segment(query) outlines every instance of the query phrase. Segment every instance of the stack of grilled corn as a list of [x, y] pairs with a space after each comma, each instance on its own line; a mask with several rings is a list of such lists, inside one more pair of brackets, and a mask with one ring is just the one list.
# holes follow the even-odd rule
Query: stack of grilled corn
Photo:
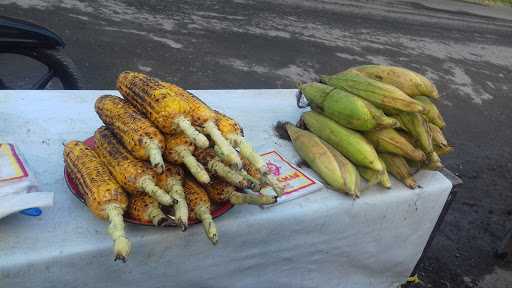
[[360, 196], [359, 177], [365, 178], [370, 185], [378, 183], [387, 188], [392, 187], [388, 172], [412, 189], [418, 185], [412, 175], [420, 168], [438, 170], [443, 167], [439, 156], [450, 152], [453, 148], [448, 143], [442, 131], [446, 123], [434, 103], [439, 97], [437, 89], [431, 81], [416, 72], [400, 67], [381, 65], [365, 65], [352, 68], [334, 75], [321, 77], [321, 83], [310, 83], [300, 86], [300, 90], [310, 104], [312, 110], [304, 113], [301, 121], [309, 131], [302, 130], [289, 123], [285, 123], [285, 127], [297, 151], [324, 180], [333, 187], [356, 197]]
[[[85, 198], [87, 205], [96, 216], [110, 221], [109, 231], [114, 242], [115, 259], [125, 260], [130, 252], [130, 243], [125, 235], [123, 215], [139, 221], [158, 225], [176, 224], [186, 231], [189, 219], [201, 221], [207, 236], [215, 244], [218, 240], [217, 231], [211, 215], [212, 204], [229, 201], [233, 204], [271, 204], [275, 202], [274, 196], [248, 194], [239, 192], [242, 188], [257, 190], [264, 186], [271, 186], [279, 196], [283, 189], [267, 170], [262, 159], [244, 138], [240, 125], [234, 120], [210, 107], [189, 92], [177, 86], [134, 72], [122, 72], [117, 81], [117, 87], [123, 98], [107, 95], [99, 97], [95, 104], [96, 112], [105, 125], [97, 129], [95, 135], [95, 149], [90, 148], [80, 141], [72, 141], [66, 144], [64, 150], [65, 164], [70, 175], [74, 179]], [[165, 215], [161, 206], [173, 206], [175, 215]]]

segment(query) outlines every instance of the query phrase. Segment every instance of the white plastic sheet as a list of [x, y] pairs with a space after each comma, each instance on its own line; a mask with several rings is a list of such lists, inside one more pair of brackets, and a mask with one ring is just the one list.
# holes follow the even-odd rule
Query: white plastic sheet
[[[0, 133], [7, 141], [19, 143], [36, 172], [44, 190], [56, 191], [56, 206], [37, 219], [14, 215], [0, 221], [0, 287], [143, 287], [147, 288], [160, 287], [395, 287], [406, 279], [419, 258], [450, 191], [452, 185], [441, 173], [422, 171], [416, 177], [421, 189], [409, 190], [394, 180], [392, 190], [372, 188], [355, 201], [345, 195], [325, 189], [269, 209], [245, 206], [234, 208], [217, 220], [220, 240], [218, 246], [212, 246], [203, 234], [202, 227], [195, 225], [184, 233], [177, 230], [127, 225], [127, 234], [133, 242], [133, 252], [126, 264], [112, 262], [112, 243], [107, 233], [105, 222], [97, 219], [69, 192], [63, 178], [62, 142], [74, 139], [88, 138], [100, 124], [93, 108], [95, 97], [115, 91], [2, 91], [1, 104], [5, 113], [0, 114]], [[290, 144], [275, 137], [270, 129], [277, 120], [297, 121], [301, 111], [295, 107], [294, 90], [217, 90], [213, 91], [197, 91], [197, 95], [216, 108], [233, 116], [244, 126], [247, 138], [257, 146], [276, 147], [284, 156], [293, 161], [298, 159]]]

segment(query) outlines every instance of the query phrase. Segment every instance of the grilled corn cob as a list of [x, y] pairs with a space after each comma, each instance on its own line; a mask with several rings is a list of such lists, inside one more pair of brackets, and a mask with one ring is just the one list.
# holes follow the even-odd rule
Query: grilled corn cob
[[206, 166], [210, 173], [217, 175], [236, 187], [244, 189], [246, 188], [250, 188], [251, 184], [243, 177], [241, 173], [232, 169], [225, 165], [222, 161], [216, 154], [214, 148], [208, 148], [204, 149], [195, 149], [194, 155], [199, 162], [205, 166]]
[[177, 199], [178, 201], [174, 208], [175, 214], [175, 218], [177, 223], [182, 229], [184, 232], [188, 226], [188, 209], [182, 184], [183, 178], [184, 173], [181, 167], [167, 164], [163, 174], [159, 175], [157, 178], [158, 182], [158, 186], [164, 189], [170, 194], [172, 198]]
[[163, 173], [164, 164], [161, 152], [165, 146], [164, 138], [158, 129], [154, 127], [152, 123], [143, 116], [125, 100], [119, 97], [109, 95], [105, 95], [100, 97], [96, 100], [95, 107], [97, 113], [105, 125], [109, 126], [114, 133], [118, 138], [131, 153], [136, 158], [142, 160], [150, 160], [152, 166], [156, 168], [159, 173]]
[[[118, 79], [118, 88], [124, 96], [145, 112], [151, 120], [166, 133], [173, 134], [178, 127], [200, 148], [206, 148], [208, 145], [208, 141], [205, 136], [199, 133], [191, 124], [200, 127], [208, 134], [223, 153], [222, 158], [227, 162], [237, 167], [242, 167], [241, 161], [233, 147], [229, 145], [216, 126], [216, 115], [214, 111], [198, 98], [185, 90], [175, 85], [157, 80], [143, 74], [132, 72], [122, 72]], [[167, 124], [160, 127], [161, 118], [166, 118], [166, 121], [170, 121], [172, 125]], [[179, 105], [186, 105], [186, 107], [176, 107]], [[157, 118], [156, 122], [153, 118]]]
[[197, 180], [202, 183], [208, 183], [210, 180], [210, 178], [204, 167], [199, 163], [192, 153], [194, 152], [196, 148], [191, 141], [186, 135], [182, 133], [171, 135], [165, 135], [166, 146], [164, 152], [164, 156], [167, 161], [177, 164], [183, 163]]
[[271, 196], [265, 195], [256, 195], [237, 192], [235, 187], [225, 181], [218, 178], [214, 178], [210, 183], [204, 186], [209, 198], [212, 202], [219, 203], [223, 203], [229, 201], [234, 205], [248, 204], [257, 205], [267, 205], [272, 204], [276, 202], [276, 198]]
[[185, 176], [183, 183], [186, 198], [189, 209], [189, 213], [193, 219], [197, 219], [201, 221], [203, 225], [204, 230], [207, 236], [214, 245], [218, 242], [218, 236], [216, 227], [214, 222], [210, 213], [211, 205], [206, 192], [194, 179]]
[[144, 192], [155, 198], [160, 203], [167, 206], [176, 202], [168, 194], [155, 185], [155, 173], [145, 162], [135, 159], [129, 153], [119, 142], [111, 131], [107, 127], [103, 126], [96, 130], [95, 136], [96, 150], [98, 154], [119, 184], [130, 194], [136, 194], [140, 192]]
[[[284, 192], [284, 187], [279, 183], [275, 177], [269, 173], [268, 169], [262, 158], [245, 139], [243, 136], [243, 130], [239, 124], [235, 120], [220, 112], [216, 111], [217, 117], [217, 121], [218, 127], [224, 137], [230, 141], [231, 145], [240, 149], [240, 153], [243, 163], [244, 159], [251, 164], [251, 166], [257, 168], [262, 175], [261, 176], [262, 182], [271, 186], [278, 196]], [[243, 168], [247, 166], [247, 164], [242, 164]]]
[[182, 131], [199, 147], [208, 147], [208, 142], [207, 138], [194, 128], [191, 122], [191, 114], [192, 110], [191, 101], [184, 90], [174, 86], [167, 85], [157, 80], [140, 73], [126, 71], [121, 73], [118, 78], [116, 85], [121, 95], [140, 111], [144, 113], [162, 132], [169, 134], [173, 134]]
[[175, 221], [164, 214], [160, 208], [159, 203], [155, 199], [150, 196], [146, 194], [139, 193], [131, 196], [129, 200], [129, 204], [126, 212], [129, 217], [135, 220], [145, 223], [152, 223], [156, 226], [160, 226], [175, 225]]
[[87, 205], [94, 215], [102, 219], [108, 219], [110, 223], [108, 230], [114, 242], [114, 246], [115, 260], [122, 260], [124, 263], [131, 250], [131, 245], [125, 234], [123, 218], [123, 214], [127, 207], [128, 203], [128, 199], [125, 193], [121, 187], [114, 179], [96, 153], [81, 142], [77, 141], [71, 141], [66, 144], [64, 148], [64, 155], [65, 165], [68, 171], [86, 200]]

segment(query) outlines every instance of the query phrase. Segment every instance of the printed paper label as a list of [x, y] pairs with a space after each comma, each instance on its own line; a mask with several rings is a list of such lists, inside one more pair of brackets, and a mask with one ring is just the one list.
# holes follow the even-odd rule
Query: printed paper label
[[12, 180], [22, 178], [28, 176], [28, 174], [22, 162], [17, 154], [14, 146], [10, 144], [0, 144], [0, 182]]

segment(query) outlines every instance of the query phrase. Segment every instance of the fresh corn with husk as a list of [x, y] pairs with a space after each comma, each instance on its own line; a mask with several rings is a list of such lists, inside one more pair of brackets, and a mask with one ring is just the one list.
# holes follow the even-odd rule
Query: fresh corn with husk
[[118, 79], [117, 85], [122, 95], [126, 98], [147, 115], [164, 133], [173, 134], [181, 130], [192, 140], [194, 144], [200, 148], [206, 148], [209, 143], [206, 137], [195, 129], [193, 125], [200, 127], [207, 133], [223, 153], [222, 158], [231, 165], [238, 167], [242, 167], [241, 160], [235, 150], [222, 135], [217, 126], [216, 121], [216, 113], [198, 98], [187, 91], [175, 85], [157, 80], [140, 73], [130, 72], [122, 72]]
[[415, 113], [402, 112], [397, 115], [400, 120], [401, 125], [404, 125], [408, 132], [416, 138], [418, 142], [420, 147], [425, 153], [427, 157], [427, 164], [426, 168], [433, 170], [440, 170], [443, 166], [437, 153], [434, 151], [432, 141], [432, 133], [427, 121], [421, 114]]
[[166, 191], [170, 194], [172, 198], [178, 201], [174, 207], [176, 224], [181, 227], [184, 232], [188, 226], [188, 209], [185, 197], [183, 186], [183, 182], [184, 172], [182, 168], [178, 166], [167, 164], [163, 174], [157, 176], [157, 182], [158, 186]]
[[214, 148], [207, 148], [205, 149], [195, 149], [194, 155], [199, 162], [205, 166], [206, 166], [209, 172], [220, 177], [225, 180], [229, 183], [239, 188], [245, 189], [246, 188], [251, 188], [251, 183], [244, 178], [242, 174], [238, 171], [232, 169], [223, 163], [221, 159], [216, 155]]
[[437, 90], [433, 83], [422, 75], [408, 69], [400, 67], [384, 65], [364, 65], [351, 68], [349, 71], [356, 71], [367, 77], [389, 84], [401, 90], [410, 96], [419, 96], [424, 95], [433, 98], [440, 98]]
[[411, 173], [412, 171], [407, 162], [404, 158], [398, 155], [391, 154], [387, 153], [380, 153], [379, 155], [381, 159], [382, 159], [386, 166], [386, 170], [408, 187], [414, 190], [417, 186], [417, 184]]
[[434, 151], [440, 156], [445, 155], [452, 151], [453, 147], [449, 144], [442, 131], [439, 127], [431, 123], [429, 123], [429, 127], [431, 132]]
[[215, 223], [213, 221], [212, 216], [210, 213], [211, 205], [207, 194], [205, 190], [193, 179], [189, 177], [184, 177], [184, 189], [189, 210], [189, 214], [192, 218], [201, 221], [205, 232], [207, 236], [214, 245], [218, 242], [218, 235]]
[[400, 155], [412, 160], [418, 161], [422, 161], [426, 159], [426, 157], [423, 151], [414, 147], [407, 139], [401, 136], [396, 130], [392, 129], [381, 129], [383, 130], [369, 131], [363, 134], [375, 148], [377, 151], [382, 152], [392, 153]]
[[397, 120], [386, 116], [381, 110], [377, 108], [367, 101], [344, 90], [337, 89], [324, 84], [312, 82], [304, 85], [299, 86], [301, 91], [311, 105], [312, 109], [321, 113], [339, 124], [349, 128], [361, 131], [366, 131], [385, 128], [396, 127], [399, 125]]
[[257, 195], [237, 192], [236, 187], [219, 178], [214, 178], [210, 183], [204, 186], [210, 200], [215, 203], [223, 203], [227, 201], [234, 205], [248, 204], [257, 205], [268, 205], [272, 204], [276, 202], [276, 198], [271, 196], [265, 195]]
[[316, 172], [331, 186], [335, 189], [347, 193], [353, 197], [359, 197], [359, 189], [360, 179], [356, 167], [340, 153], [327, 143], [312, 133], [298, 128], [294, 125], [286, 122], [285, 127], [291, 139], [295, 149], [302, 159], [306, 161], [311, 168]]
[[102, 126], [96, 130], [95, 134], [96, 150], [98, 154], [119, 184], [130, 194], [136, 194], [142, 192], [146, 193], [153, 197], [160, 203], [167, 206], [177, 202], [171, 196], [156, 185], [156, 174], [147, 163], [136, 159], [128, 152], [116, 138], [114, 134], [106, 127]]
[[353, 71], [348, 71], [331, 76], [321, 76], [321, 81], [326, 84], [333, 87], [345, 90], [349, 92], [365, 99], [378, 107], [384, 107], [411, 112], [424, 112], [425, 109], [422, 104], [413, 99], [399, 89], [391, 85], [374, 80], [364, 76], [357, 72]]
[[131, 195], [129, 200], [129, 204], [126, 213], [126, 215], [132, 219], [136, 220], [143, 223], [151, 223], [156, 226], [166, 226], [170, 225], [173, 226], [176, 224], [174, 220], [164, 214], [160, 208], [159, 204], [155, 199], [150, 196], [146, 194], [138, 193], [140, 194]]
[[81, 142], [77, 141], [72, 141], [65, 144], [64, 151], [64, 159], [66, 168], [70, 175], [74, 180], [85, 199], [87, 205], [93, 214], [102, 219], [108, 219], [110, 223], [108, 230], [114, 242], [114, 248], [115, 260], [121, 260], [125, 263], [131, 249], [131, 242], [127, 239], [124, 228], [123, 214], [127, 207], [128, 203], [128, 198], [121, 186], [116, 182], [102, 161], [94, 151]]
[[426, 109], [424, 115], [427, 120], [440, 128], [444, 128], [446, 125], [445, 121], [438, 109], [435, 105], [429, 98], [430, 97], [422, 96], [418, 96], [414, 97], [414, 99], [422, 103]]
[[384, 167], [384, 171], [378, 171], [374, 170], [364, 167], [358, 166], [357, 168], [361, 177], [363, 177], [368, 183], [368, 187], [372, 186], [376, 184], [380, 184], [383, 187], [389, 189], [391, 188], [392, 184], [386, 169], [385, 163], [381, 161], [381, 165]]
[[317, 112], [311, 111], [303, 113], [302, 118], [308, 129], [313, 133], [332, 146], [356, 165], [366, 167], [378, 171], [383, 171], [384, 169], [381, 162], [378, 157], [376, 152], [372, 145], [359, 133], [344, 127]]
[[196, 146], [192, 142], [184, 133], [179, 133], [172, 135], [165, 135], [165, 140], [166, 144], [164, 152], [164, 156], [166, 160], [172, 163], [177, 164], [184, 164], [188, 169], [193, 176], [200, 182], [205, 184], [209, 182], [210, 178], [207, 172], [203, 166], [199, 163], [192, 153], [196, 150]]
[[164, 137], [156, 127], [148, 120], [143, 116], [132, 106], [122, 98], [110, 95], [105, 95], [98, 98], [95, 103], [95, 110], [104, 124], [111, 128], [112, 131], [130, 152], [135, 157], [141, 160], [150, 160], [152, 166], [156, 168], [159, 173], [163, 173], [164, 163], [161, 152], [165, 146]]

